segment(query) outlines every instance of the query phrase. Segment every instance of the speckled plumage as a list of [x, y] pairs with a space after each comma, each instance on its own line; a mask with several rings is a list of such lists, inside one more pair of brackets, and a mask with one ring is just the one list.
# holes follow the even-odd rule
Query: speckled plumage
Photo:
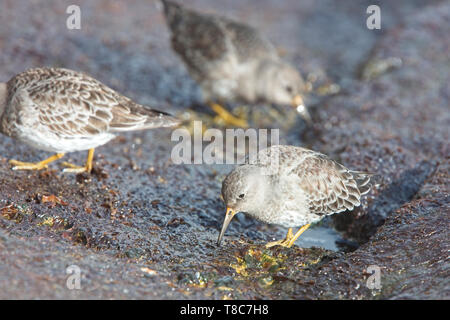
[[184, 8], [180, 5], [167, 0], [163, 0], [164, 7], [167, 23], [172, 33], [172, 46], [185, 63], [191, 75], [200, 85], [205, 101], [236, 101], [248, 103], [264, 102], [289, 105], [299, 103], [299, 98], [304, 89], [304, 83], [298, 71], [290, 65], [282, 61], [270, 41], [263, 36], [255, 29], [249, 26], [220, 16], [203, 14]]
[[35, 68], [26, 71], [15, 76], [5, 84], [0, 85], [0, 116], [0, 132], [42, 150], [61, 153], [91, 149], [104, 144], [111, 140], [119, 132], [172, 126], [178, 124], [178, 120], [165, 113], [147, 108], [120, 94], [86, 74], [67, 69], [57, 68]]
[[[235, 212], [244, 212], [253, 217], [266, 223], [281, 225], [285, 227], [303, 226], [321, 220], [324, 216], [352, 209], [360, 205], [361, 196], [370, 191], [370, 174], [350, 170], [320, 153], [300, 147], [277, 145], [260, 151], [255, 161], [236, 167], [225, 179], [222, 186], [222, 195], [227, 206]], [[271, 158], [278, 155], [278, 161], [271, 162]]]

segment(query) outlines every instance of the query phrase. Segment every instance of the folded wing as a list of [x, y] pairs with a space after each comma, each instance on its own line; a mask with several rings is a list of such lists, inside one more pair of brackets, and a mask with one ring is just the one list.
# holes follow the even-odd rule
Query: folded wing
[[134, 102], [130, 99], [121, 95], [98, 81], [84, 74], [64, 69], [47, 69], [47, 73], [40, 75], [39, 81], [27, 81], [28, 86], [17, 88], [15, 100], [19, 105], [15, 108], [22, 111], [22, 118], [26, 118], [28, 113], [31, 121], [35, 121], [37, 116], [38, 123], [50, 131], [60, 136], [71, 137], [86, 137], [98, 134], [110, 132], [128, 131], [171, 126], [178, 124], [178, 120], [166, 113], [147, 108]]
[[370, 174], [360, 172], [352, 171], [325, 156], [321, 154], [314, 155], [316, 156], [308, 157], [296, 168], [292, 170], [292, 174], [295, 174], [299, 179], [299, 186], [307, 197], [310, 211], [319, 215], [323, 215], [350, 210], [360, 205], [361, 196], [370, 191]]

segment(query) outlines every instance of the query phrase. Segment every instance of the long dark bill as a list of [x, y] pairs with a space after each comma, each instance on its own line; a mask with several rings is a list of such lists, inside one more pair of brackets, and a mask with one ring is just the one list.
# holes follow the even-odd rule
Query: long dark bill
[[233, 209], [227, 207], [226, 215], [224, 220], [222, 228], [218, 238], [217, 245], [220, 246], [223, 236], [229, 224], [236, 213]]

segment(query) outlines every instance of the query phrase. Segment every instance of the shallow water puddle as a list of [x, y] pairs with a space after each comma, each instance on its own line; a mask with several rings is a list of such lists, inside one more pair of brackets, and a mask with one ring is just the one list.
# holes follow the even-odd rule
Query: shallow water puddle
[[300, 247], [304, 248], [319, 247], [329, 250], [334, 251], [341, 251], [335, 243], [342, 238], [335, 230], [329, 227], [325, 226], [316, 226], [310, 228], [304, 232], [296, 242], [295, 244]]

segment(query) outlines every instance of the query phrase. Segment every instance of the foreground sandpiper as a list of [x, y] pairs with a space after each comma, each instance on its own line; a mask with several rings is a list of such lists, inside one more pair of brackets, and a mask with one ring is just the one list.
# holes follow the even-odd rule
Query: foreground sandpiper
[[302, 94], [305, 88], [302, 77], [294, 67], [282, 61], [272, 43], [255, 29], [247, 25], [214, 15], [208, 15], [185, 9], [179, 4], [166, 0], [162, 0], [167, 22], [172, 34], [172, 46], [185, 63], [190, 74], [201, 87], [204, 99], [218, 115], [229, 124], [247, 128], [247, 122], [233, 116], [219, 104], [228, 101], [254, 104], [260, 102], [294, 106], [306, 121], [310, 121], [310, 116], [303, 102]]
[[[361, 196], [369, 192], [371, 174], [350, 170], [320, 153], [299, 147], [278, 145], [266, 149], [259, 152], [254, 162], [245, 164], [237, 167], [224, 179], [222, 186], [222, 196], [227, 207], [225, 219], [218, 240], [219, 246], [226, 230], [234, 215], [239, 212], [243, 212], [265, 223], [276, 224], [290, 228], [285, 239], [268, 243], [267, 248], [276, 245], [291, 247], [299, 236], [309, 227], [311, 223], [317, 222], [328, 215], [352, 209], [360, 205]], [[302, 226], [299, 231], [293, 235], [292, 227]]]
[[67, 69], [57, 68], [35, 68], [26, 71], [15, 76], [6, 83], [0, 83], [0, 132], [27, 144], [35, 148], [57, 153], [53, 156], [38, 163], [32, 163], [10, 160], [14, 170], [39, 170], [47, 167], [49, 163], [61, 158], [68, 152], [90, 150], [85, 166], [76, 166], [65, 162], [67, 168], [63, 171], [78, 173], [91, 171], [95, 148], [104, 144], [114, 138], [116, 133], [128, 131], [174, 126], [180, 123], [177, 119], [163, 112], [150, 109], [134, 102], [130, 99], [120, 94], [86, 74]]

